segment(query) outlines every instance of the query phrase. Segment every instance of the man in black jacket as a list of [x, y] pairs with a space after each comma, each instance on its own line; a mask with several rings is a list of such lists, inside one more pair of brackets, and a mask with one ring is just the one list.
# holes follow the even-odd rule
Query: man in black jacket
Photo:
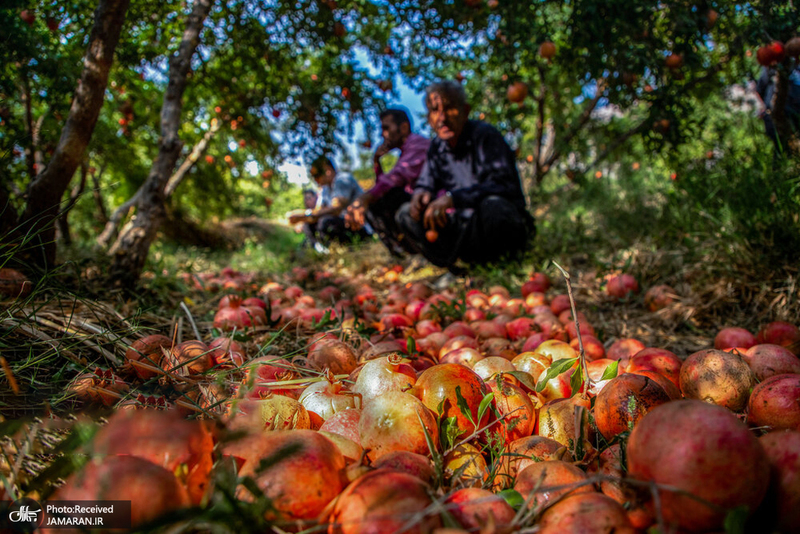
[[527, 211], [514, 153], [498, 130], [489, 124], [467, 119], [470, 110], [462, 85], [452, 81], [441, 81], [427, 87], [425, 100], [429, 123], [435, 135], [428, 152], [426, 163], [418, 180], [411, 201], [400, 209], [397, 215], [397, 222], [420, 253], [436, 265], [452, 268], [457, 259], [473, 264], [496, 260], [505, 255], [520, 252], [535, 232], [533, 219]]

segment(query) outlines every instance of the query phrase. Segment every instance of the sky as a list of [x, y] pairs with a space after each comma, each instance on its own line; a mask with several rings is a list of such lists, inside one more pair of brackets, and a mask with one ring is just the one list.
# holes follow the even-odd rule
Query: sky
[[[387, 101], [388, 107], [397, 106], [405, 108], [408, 112], [412, 122], [414, 132], [419, 133], [425, 127], [424, 118], [423, 94], [415, 91], [407, 85], [402, 77], [398, 76], [394, 81], [398, 96]], [[344, 159], [342, 154], [336, 154], [336, 164], [342, 168], [348, 168], [350, 161], [357, 161], [357, 156], [359, 149], [359, 144], [365, 141], [365, 134], [363, 125], [357, 124], [353, 138], [353, 142], [348, 143], [347, 147], [349, 154]], [[287, 174], [289, 183], [303, 185], [309, 182], [308, 172], [302, 161], [286, 161], [277, 169]], [[356, 59], [370, 70], [375, 70], [369, 63], [366, 53], [356, 51]], [[380, 130], [372, 131], [371, 140], [373, 149], [381, 143], [381, 137]]]

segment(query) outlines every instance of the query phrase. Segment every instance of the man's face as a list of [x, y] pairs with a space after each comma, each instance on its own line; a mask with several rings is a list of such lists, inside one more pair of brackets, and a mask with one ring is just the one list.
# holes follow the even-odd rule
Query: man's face
[[391, 149], [399, 148], [402, 146], [403, 136], [403, 132], [401, 128], [394, 120], [391, 116], [387, 116], [381, 119], [382, 135], [385, 145]]
[[304, 206], [308, 209], [314, 208], [316, 204], [316, 200], [317, 200], [316, 194], [310, 193], [305, 193], [304, 196]]
[[451, 146], [455, 146], [460, 135], [468, 119], [469, 106], [459, 106], [452, 102], [448, 101], [446, 97], [438, 93], [432, 93], [428, 95], [427, 103], [428, 111], [428, 122], [435, 134], [444, 141], [448, 142]]
[[317, 185], [323, 187], [332, 183], [335, 177], [335, 171], [327, 164], [321, 164], [321, 169], [314, 165], [310, 170], [311, 175]]

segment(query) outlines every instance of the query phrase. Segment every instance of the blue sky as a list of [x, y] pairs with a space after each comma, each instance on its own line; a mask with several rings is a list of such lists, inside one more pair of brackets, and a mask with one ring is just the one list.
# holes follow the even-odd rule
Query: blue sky
[[[405, 83], [405, 79], [401, 76], [395, 76], [393, 81], [395, 86], [395, 96], [387, 101], [388, 107], [399, 106], [405, 108], [411, 118], [414, 132], [429, 134], [424, 118], [423, 94], [415, 91]], [[357, 161], [357, 156], [361, 143], [366, 139], [363, 124], [357, 124], [352, 142], [347, 143], [347, 154], [337, 154], [336, 163], [342, 168], [349, 168], [351, 161]], [[301, 160], [296, 161], [287, 161], [278, 167], [279, 171], [287, 173], [289, 181], [296, 184], [305, 184], [309, 182], [307, 169]], [[370, 64], [366, 53], [361, 51], [355, 51], [356, 60], [363, 65], [375, 75], [378, 71]], [[379, 145], [381, 141], [380, 131], [376, 130], [370, 133], [373, 149]]]

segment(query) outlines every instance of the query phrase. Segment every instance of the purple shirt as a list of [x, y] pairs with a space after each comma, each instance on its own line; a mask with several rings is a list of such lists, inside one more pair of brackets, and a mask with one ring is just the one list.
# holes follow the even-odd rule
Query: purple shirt
[[388, 173], [384, 173], [379, 163], [375, 165], [376, 180], [375, 184], [368, 192], [376, 201], [392, 189], [397, 187], [406, 188], [413, 188], [426, 160], [426, 156], [430, 143], [429, 139], [413, 133], [408, 136], [400, 149], [401, 154], [395, 165]]

